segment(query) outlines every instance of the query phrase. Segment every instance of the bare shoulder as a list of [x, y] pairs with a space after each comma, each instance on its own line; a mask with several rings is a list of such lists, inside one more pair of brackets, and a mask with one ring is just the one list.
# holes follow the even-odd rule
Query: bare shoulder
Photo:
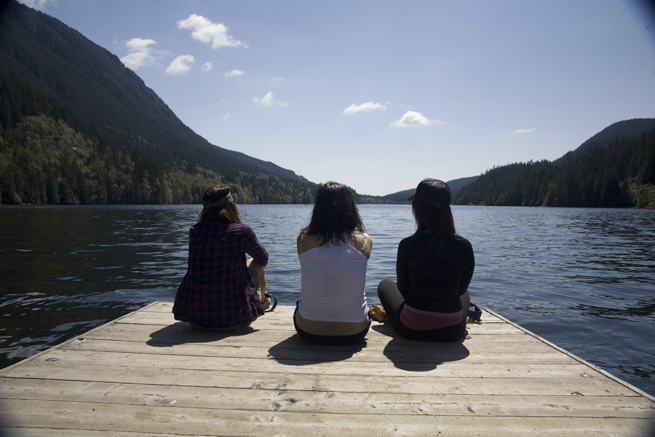
[[354, 232], [351, 236], [351, 244], [357, 249], [361, 251], [367, 258], [370, 257], [373, 242], [371, 237], [367, 234], [363, 232]]
[[360, 241], [363, 242], [364, 240], [371, 241], [373, 241], [372, 240], [371, 236], [364, 232], [363, 232], [356, 231], [352, 233], [353, 239], [354, 237], [356, 241]]
[[305, 252], [319, 246], [320, 244], [320, 237], [317, 235], [309, 234], [301, 232], [297, 239], [297, 250], [298, 254]]

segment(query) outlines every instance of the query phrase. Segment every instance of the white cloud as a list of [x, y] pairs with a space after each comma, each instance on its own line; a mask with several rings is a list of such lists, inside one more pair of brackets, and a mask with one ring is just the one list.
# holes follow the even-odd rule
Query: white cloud
[[203, 71], [208, 72], [213, 68], [213, 64], [209, 63], [211, 62], [207, 62], [201, 67]]
[[244, 71], [238, 70], [239, 69], [234, 69], [227, 72], [225, 72], [225, 77], [236, 77], [240, 76], [244, 74]]
[[254, 102], [262, 106], [272, 106], [273, 104], [274, 99], [274, 95], [272, 92], [268, 92], [265, 96], [261, 98], [261, 99], [255, 96], [253, 99]]
[[192, 55], [181, 55], [171, 62], [171, 64], [167, 67], [166, 72], [167, 74], [176, 75], [182, 75], [187, 74], [190, 70], [195, 60]]
[[401, 127], [413, 127], [428, 126], [431, 124], [430, 120], [418, 112], [409, 110], [399, 119], [394, 121], [390, 126]]
[[288, 104], [284, 102], [279, 102], [275, 100], [274, 93], [270, 90], [264, 97], [260, 98], [256, 97], [257, 96], [253, 97], [253, 102], [254, 102], [261, 106], [271, 106], [275, 105], [284, 106], [288, 106]]
[[150, 46], [158, 43], [151, 39], [133, 38], [125, 43], [125, 44], [129, 51], [128, 55], [120, 58], [124, 65], [131, 69], [135, 70], [143, 66], [155, 64], [157, 60], [157, 57], [154, 50]]
[[368, 112], [378, 110], [386, 111], [388, 107], [388, 104], [374, 103], [373, 100], [365, 103], [359, 104], [352, 104], [347, 108], [343, 110], [344, 114], [349, 115], [354, 114], [360, 112]]
[[177, 22], [179, 29], [191, 29], [193, 38], [203, 43], [207, 44], [211, 43], [212, 48], [216, 49], [222, 47], [237, 47], [242, 46], [247, 48], [247, 45], [238, 40], [235, 40], [232, 36], [228, 35], [228, 29], [223, 23], [213, 23], [205, 17], [194, 14], [191, 14], [188, 18]]
[[230, 118], [231, 114], [228, 112], [224, 114], [222, 118], [224, 120], [226, 120]]
[[533, 128], [520, 128], [522, 129], [517, 129], [509, 132], [512, 134], [525, 134], [533, 132], [537, 129]]

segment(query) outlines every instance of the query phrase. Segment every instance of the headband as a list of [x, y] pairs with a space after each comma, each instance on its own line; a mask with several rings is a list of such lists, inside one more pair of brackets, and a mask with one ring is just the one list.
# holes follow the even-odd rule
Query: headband
[[230, 192], [227, 195], [221, 198], [217, 201], [209, 203], [210, 202], [203, 202], [203, 203], [206, 208], [210, 208], [219, 207], [221, 208], [230, 204], [233, 203], [233, 198]]

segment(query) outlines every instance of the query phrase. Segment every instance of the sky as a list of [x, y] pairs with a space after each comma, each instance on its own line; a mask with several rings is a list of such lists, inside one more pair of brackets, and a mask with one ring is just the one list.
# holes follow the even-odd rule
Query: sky
[[186, 125], [213, 144], [277, 164], [315, 182], [337, 181], [353, 188], [360, 194], [383, 195], [415, 187], [425, 177], [447, 181], [481, 174], [494, 167], [519, 162], [555, 160], [615, 122], [636, 118], [655, 118], [655, 9], [647, 1], [631, 0], [409, 0], [333, 0], [329, 1], [213, 0], [21, 0], [28, 5], [58, 19], [112, 53], [144, 80]]

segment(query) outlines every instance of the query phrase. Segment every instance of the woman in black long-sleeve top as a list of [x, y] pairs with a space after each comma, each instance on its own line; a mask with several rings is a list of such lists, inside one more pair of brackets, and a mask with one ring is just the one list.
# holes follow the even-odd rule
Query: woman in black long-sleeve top
[[444, 182], [434, 179], [425, 179], [418, 185], [415, 195], [410, 197], [417, 226], [417, 232], [399, 243], [396, 269], [397, 283], [387, 278], [378, 285], [378, 295], [387, 315], [387, 319], [400, 335], [410, 339], [428, 341], [457, 341], [464, 337], [466, 330], [466, 318], [470, 302], [468, 287], [472, 277], [475, 264], [473, 250], [469, 241], [456, 234], [450, 204], [450, 189]]

